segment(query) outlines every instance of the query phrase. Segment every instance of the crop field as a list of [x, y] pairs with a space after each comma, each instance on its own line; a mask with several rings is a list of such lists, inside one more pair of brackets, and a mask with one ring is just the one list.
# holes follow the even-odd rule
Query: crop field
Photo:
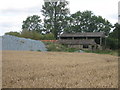
[[118, 57], [116, 56], [109, 55], [103, 54], [85, 53], [81, 53], [73, 52], [75, 53], [63, 52], [44, 52], [26, 51], [3, 51], [2, 54], [3, 54], [2, 65], [2, 87], [5, 88], [117, 88], [118, 86]]

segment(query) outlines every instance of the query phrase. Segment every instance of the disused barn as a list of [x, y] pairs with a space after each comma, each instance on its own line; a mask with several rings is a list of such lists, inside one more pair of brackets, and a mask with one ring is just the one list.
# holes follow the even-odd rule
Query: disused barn
[[66, 45], [67, 45], [72, 48], [86, 49], [89, 50], [98, 50], [96, 49], [102, 50], [104, 48], [105, 44], [105, 33], [103, 32], [86, 32], [84, 33], [64, 33], [60, 35], [59, 39], [59, 43]]

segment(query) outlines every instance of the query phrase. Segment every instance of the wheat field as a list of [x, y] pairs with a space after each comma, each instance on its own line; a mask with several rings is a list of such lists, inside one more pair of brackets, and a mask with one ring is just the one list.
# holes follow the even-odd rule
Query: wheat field
[[2, 54], [2, 87], [5, 88], [117, 88], [118, 80], [118, 57], [116, 56], [99, 54], [87, 53], [78, 53], [58, 52], [45, 52], [25, 51], [3, 51]]

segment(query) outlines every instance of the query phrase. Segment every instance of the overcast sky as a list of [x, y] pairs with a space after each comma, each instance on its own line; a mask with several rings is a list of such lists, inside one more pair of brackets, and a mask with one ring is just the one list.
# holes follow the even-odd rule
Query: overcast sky
[[[40, 12], [42, 7], [43, 1], [44, 0], [1, 0], [0, 5], [0, 37], [2, 34], [3, 36], [5, 32], [14, 31], [21, 31], [22, 21], [26, 19], [28, 16], [37, 15], [41, 16], [41, 12]], [[113, 24], [116, 24], [114, 23], [118, 22], [118, 1], [120, 0], [68, 0], [69, 2], [69, 6], [71, 14], [76, 12], [79, 11], [83, 11], [88, 10], [92, 11], [95, 15], [99, 15], [108, 20]]]

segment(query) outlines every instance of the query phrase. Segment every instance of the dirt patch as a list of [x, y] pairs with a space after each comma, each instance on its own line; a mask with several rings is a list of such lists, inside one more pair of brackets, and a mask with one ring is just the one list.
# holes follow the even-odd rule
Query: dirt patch
[[3, 62], [2, 75], [2, 84], [3, 88], [97, 88], [95, 87], [102, 88], [117, 88], [118, 78], [118, 69], [117, 56], [107, 55], [102, 55], [90, 53], [75, 53], [55, 52], [43, 52], [25, 51], [3, 51], [3, 59], [2, 64]]

